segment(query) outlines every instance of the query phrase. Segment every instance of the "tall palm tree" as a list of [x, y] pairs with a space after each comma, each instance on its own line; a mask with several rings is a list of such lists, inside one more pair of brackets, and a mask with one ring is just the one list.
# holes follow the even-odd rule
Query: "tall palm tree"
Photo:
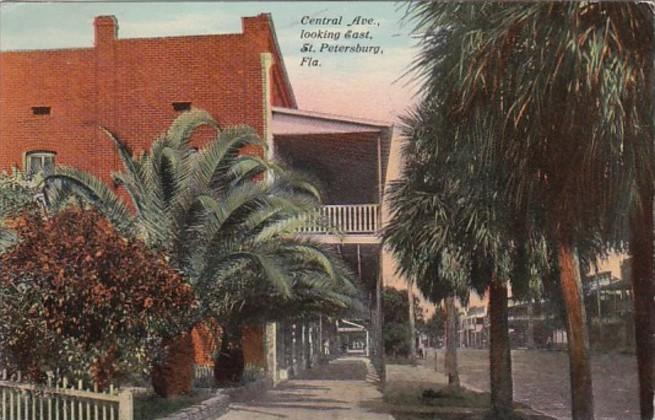
[[[124, 170], [113, 174], [114, 180], [127, 195], [127, 201], [94, 176], [73, 168], [57, 168], [56, 174], [47, 178], [45, 189], [49, 204], [55, 207], [72, 194], [82, 198], [97, 208], [125, 235], [142, 237], [149, 246], [167, 254], [172, 264], [185, 274], [200, 300], [200, 309], [193, 314], [191, 325], [211, 315], [226, 325], [234, 325], [245, 307], [270, 313], [261, 303], [265, 301], [278, 307], [308, 309], [304, 302], [311, 299], [316, 308], [340, 310], [357, 303], [356, 288], [350, 281], [352, 277], [334, 255], [320, 245], [298, 239], [295, 231], [304, 223], [304, 215], [316, 209], [320, 199], [318, 190], [303, 178], [257, 155], [243, 153], [244, 148], [256, 149], [265, 147], [252, 128], [240, 127], [220, 131], [215, 121], [205, 111], [193, 110], [177, 118], [166, 133], [154, 142], [148, 152], [138, 157], [133, 156], [126, 144], [109, 131], [105, 131], [118, 150]], [[217, 137], [196, 152], [189, 143], [194, 130], [203, 124], [216, 128]]]
[[651, 212], [653, 172], [652, 98], [653, 38], [652, 14], [645, 4], [587, 2], [522, 4], [450, 4], [423, 2], [409, 5], [418, 29], [424, 35], [421, 54], [414, 65], [424, 78], [428, 95], [442, 94], [449, 107], [448, 117], [460, 124], [455, 135], [477, 142], [479, 160], [495, 170], [511, 171], [512, 175], [503, 188], [506, 200], [520, 208], [523, 202], [533, 203], [533, 209], [542, 213], [546, 228], [557, 250], [561, 287], [567, 315], [573, 418], [590, 420], [594, 415], [584, 307], [582, 301], [578, 252], [590, 237], [601, 235], [601, 247], [590, 252], [602, 252], [608, 243], [625, 238], [626, 215], [632, 215], [631, 245], [636, 271], [633, 282], [636, 310], [642, 417], [652, 418], [652, 328], [647, 305], [652, 305], [652, 232], [636, 231], [637, 226], [652, 226]]

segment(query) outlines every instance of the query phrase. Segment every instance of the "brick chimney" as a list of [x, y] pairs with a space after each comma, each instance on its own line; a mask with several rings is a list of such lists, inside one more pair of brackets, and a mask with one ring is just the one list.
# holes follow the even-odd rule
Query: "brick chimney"
[[242, 28], [244, 34], [249, 34], [265, 32], [270, 32], [270, 14], [263, 13], [256, 16], [242, 17]]
[[246, 17], [242, 17], [242, 21], [243, 35], [251, 39], [251, 42], [255, 42], [259, 51], [268, 51], [268, 40], [271, 33], [271, 25], [270, 14], [263, 13], [256, 16]]
[[118, 29], [118, 23], [116, 17], [112, 15], [107, 16], [97, 16], [94, 20], [95, 34], [95, 38], [94, 43], [96, 47], [113, 41], [117, 39]]

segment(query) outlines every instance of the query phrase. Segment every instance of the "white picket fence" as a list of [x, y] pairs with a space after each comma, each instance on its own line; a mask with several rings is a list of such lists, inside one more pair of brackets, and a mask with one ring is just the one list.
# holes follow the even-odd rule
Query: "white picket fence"
[[19, 374], [15, 376], [8, 378], [6, 370], [3, 370], [0, 382], [0, 420], [134, 420], [133, 411], [133, 397], [131, 391], [119, 391], [112, 386], [105, 392], [99, 392], [96, 385], [92, 390], [84, 388], [82, 381], [78, 381], [76, 385], [70, 384], [66, 378], [56, 381], [52, 377], [48, 379], [47, 385], [39, 385], [22, 382]]

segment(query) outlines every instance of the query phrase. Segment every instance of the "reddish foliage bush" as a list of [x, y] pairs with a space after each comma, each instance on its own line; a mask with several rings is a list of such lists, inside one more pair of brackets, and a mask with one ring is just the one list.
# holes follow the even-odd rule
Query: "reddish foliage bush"
[[29, 372], [34, 376], [42, 375], [45, 368], [61, 367], [57, 359], [72, 349], [80, 354], [66, 356], [66, 363], [76, 360], [102, 384], [120, 372], [121, 363], [133, 356], [147, 366], [152, 351], [145, 351], [145, 346], [158, 347], [158, 339], [184, 331], [189, 323], [186, 319], [195, 303], [192, 290], [179, 273], [172, 269], [164, 257], [148, 249], [142, 241], [122, 238], [107, 220], [94, 211], [69, 208], [47, 220], [33, 212], [20, 217], [14, 225], [19, 237], [19, 243], [0, 257], [0, 289], [6, 295], [0, 304], [0, 326], [1, 352], [7, 365]]

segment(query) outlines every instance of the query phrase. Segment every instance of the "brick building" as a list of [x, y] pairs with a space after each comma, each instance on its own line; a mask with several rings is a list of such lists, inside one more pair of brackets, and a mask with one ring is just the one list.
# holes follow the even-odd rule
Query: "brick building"
[[[109, 183], [111, 172], [120, 169], [118, 154], [99, 127], [105, 127], [115, 133], [137, 153], [145, 149], [180, 113], [192, 106], [206, 110], [224, 127], [240, 124], [250, 125], [265, 139], [273, 156], [314, 175], [326, 192], [326, 204], [321, 212], [342, 230], [339, 235], [310, 226], [302, 232], [337, 247], [370, 290], [369, 296], [374, 296], [376, 280], [381, 274], [381, 242], [377, 234], [381, 224], [381, 205], [392, 130], [388, 124], [299, 110], [286, 71], [270, 14], [242, 18], [242, 32], [231, 34], [125, 39], [119, 37], [118, 22], [113, 16], [99, 16], [94, 19], [95, 39], [93, 48], [78, 48], [0, 52], [0, 171], [16, 167], [29, 171], [50, 170], [53, 165], [73, 166], [92, 173]], [[291, 341], [312, 341], [307, 337], [317, 331], [310, 326], [288, 328], [274, 324], [266, 326], [266, 341], [263, 326], [258, 334], [251, 330], [248, 335], [256, 345], [248, 351], [256, 361], [264, 360], [276, 378], [279, 371], [299, 362], [275, 353], [275, 341], [285, 340], [284, 331], [304, 331], [302, 340], [293, 337]], [[193, 140], [201, 144], [204, 135], [201, 131]], [[265, 351], [263, 341], [270, 342]]]
[[136, 151], [144, 149], [167, 126], [177, 114], [192, 105], [209, 111], [222, 125], [245, 124], [252, 126], [262, 135], [266, 135], [267, 107], [276, 106], [295, 108], [296, 104], [280, 55], [270, 17], [266, 15], [242, 18], [243, 31], [239, 34], [133, 39], [119, 39], [118, 24], [114, 16], [102, 16], [95, 19], [95, 46], [91, 48], [1, 52], [0, 58], [0, 170], [13, 166], [24, 167], [31, 152], [53, 152], [56, 164], [70, 165], [105, 176], [118, 167], [117, 155], [98, 127], [103, 126], [116, 133]]

